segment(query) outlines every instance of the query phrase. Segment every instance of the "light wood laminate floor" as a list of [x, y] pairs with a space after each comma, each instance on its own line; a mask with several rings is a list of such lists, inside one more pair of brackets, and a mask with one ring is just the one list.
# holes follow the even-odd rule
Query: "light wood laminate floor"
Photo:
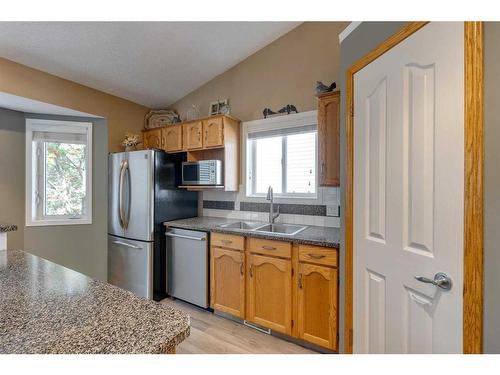
[[177, 347], [177, 353], [182, 354], [314, 354], [316, 352], [267, 334], [259, 332], [244, 325], [213, 314], [178, 300], [166, 299], [161, 302], [184, 311], [190, 315], [191, 319], [191, 332], [189, 337]]

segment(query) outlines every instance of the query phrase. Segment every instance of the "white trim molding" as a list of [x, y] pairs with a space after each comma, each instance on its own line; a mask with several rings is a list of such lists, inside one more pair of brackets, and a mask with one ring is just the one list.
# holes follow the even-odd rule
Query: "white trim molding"
[[[92, 136], [92, 122], [87, 122], [67, 121], [27, 118], [26, 121], [26, 181], [26, 222], [26, 226], [78, 225], [85, 224], [92, 224], [92, 204], [93, 206], [92, 193], [93, 188], [92, 179], [92, 161], [93, 157]], [[34, 183], [38, 177], [36, 174], [39, 168], [39, 161], [37, 155], [33, 153], [33, 131], [45, 132], [75, 134], [85, 134], [86, 153], [86, 186], [85, 213], [81, 217], [59, 216], [45, 216], [39, 212], [39, 207], [34, 196], [35, 185], [39, 187], [39, 182]]]
[[362, 23], [361, 21], [353, 21], [355, 22], [351, 22], [339, 35], [339, 43], [342, 43], [344, 39]]

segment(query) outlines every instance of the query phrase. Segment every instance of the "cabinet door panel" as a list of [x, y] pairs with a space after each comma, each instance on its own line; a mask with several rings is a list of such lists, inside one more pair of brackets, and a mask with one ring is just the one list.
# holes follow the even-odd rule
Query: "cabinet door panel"
[[223, 117], [216, 117], [218, 118], [208, 119], [203, 121], [204, 143], [204, 147], [221, 147], [224, 145], [223, 132]]
[[298, 286], [298, 332], [300, 338], [313, 343], [333, 350], [337, 350], [337, 312], [338, 290], [337, 269], [321, 266], [299, 263]]
[[159, 129], [154, 129], [146, 131], [143, 134], [143, 145], [144, 149], [161, 148], [162, 144], [162, 140], [161, 133], [162, 132], [161, 128], [157, 128]]
[[248, 289], [247, 287], [249, 304], [248, 313], [248, 320], [260, 325], [285, 334], [291, 335], [291, 323], [292, 317], [291, 306], [292, 302], [291, 297], [291, 261], [252, 254], [248, 254]]
[[339, 150], [340, 130], [340, 92], [335, 92], [319, 98], [318, 109], [318, 117], [319, 175], [319, 186], [339, 186], [339, 182], [340, 154]]
[[212, 247], [211, 252], [211, 308], [236, 316], [244, 320], [245, 314], [245, 276], [244, 253], [239, 251], [222, 249], [216, 247]]
[[183, 128], [184, 138], [184, 147], [189, 150], [192, 149], [199, 149], [203, 147], [202, 128], [202, 122], [194, 122], [192, 123], [184, 124], [184, 130]]
[[182, 125], [171, 125], [162, 129], [162, 142], [164, 150], [168, 152], [176, 152], [182, 150]]

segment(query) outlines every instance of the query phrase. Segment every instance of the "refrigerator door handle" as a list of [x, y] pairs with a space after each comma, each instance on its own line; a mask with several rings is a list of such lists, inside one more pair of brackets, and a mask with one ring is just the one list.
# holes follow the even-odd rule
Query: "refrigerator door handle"
[[113, 241], [114, 244], [121, 245], [136, 249], [141, 249], [141, 247], [140, 246], [136, 246], [125, 242], [119, 241]]
[[131, 211], [130, 213], [130, 211], [131, 203], [130, 205], [131, 191], [131, 183], [130, 170], [128, 161], [124, 161], [124, 174], [126, 177], [127, 186], [128, 198], [126, 206], [126, 210], [124, 210], [124, 217], [125, 229], [127, 229], [129, 224]]
[[119, 198], [118, 196], [119, 202], [118, 207], [119, 211], [119, 215], [120, 223], [121, 227], [126, 229], [128, 224], [125, 220], [124, 207], [124, 183], [125, 171], [128, 167], [128, 163], [127, 161], [123, 161], [122, 160], [120, 169], [119, 188]]

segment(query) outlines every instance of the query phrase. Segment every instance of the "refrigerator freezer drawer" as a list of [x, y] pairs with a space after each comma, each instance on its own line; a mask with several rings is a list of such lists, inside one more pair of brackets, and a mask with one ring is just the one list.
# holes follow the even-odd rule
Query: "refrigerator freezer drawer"
[[152, 299], [153, 295], [153, 252], [154, 242], [148, 242], [136, 241], [108, 235], [108, 282], [131, 292], [141, 297]]
[[180, 229], [172, 229], [166, 231], [167, 263], [167, 284], [168, 294], [174, 297], [191, 303], [204, 308], [209, 308], [209, 287], [208, 276], [209, 256], [207, 238], [207, 233]]

